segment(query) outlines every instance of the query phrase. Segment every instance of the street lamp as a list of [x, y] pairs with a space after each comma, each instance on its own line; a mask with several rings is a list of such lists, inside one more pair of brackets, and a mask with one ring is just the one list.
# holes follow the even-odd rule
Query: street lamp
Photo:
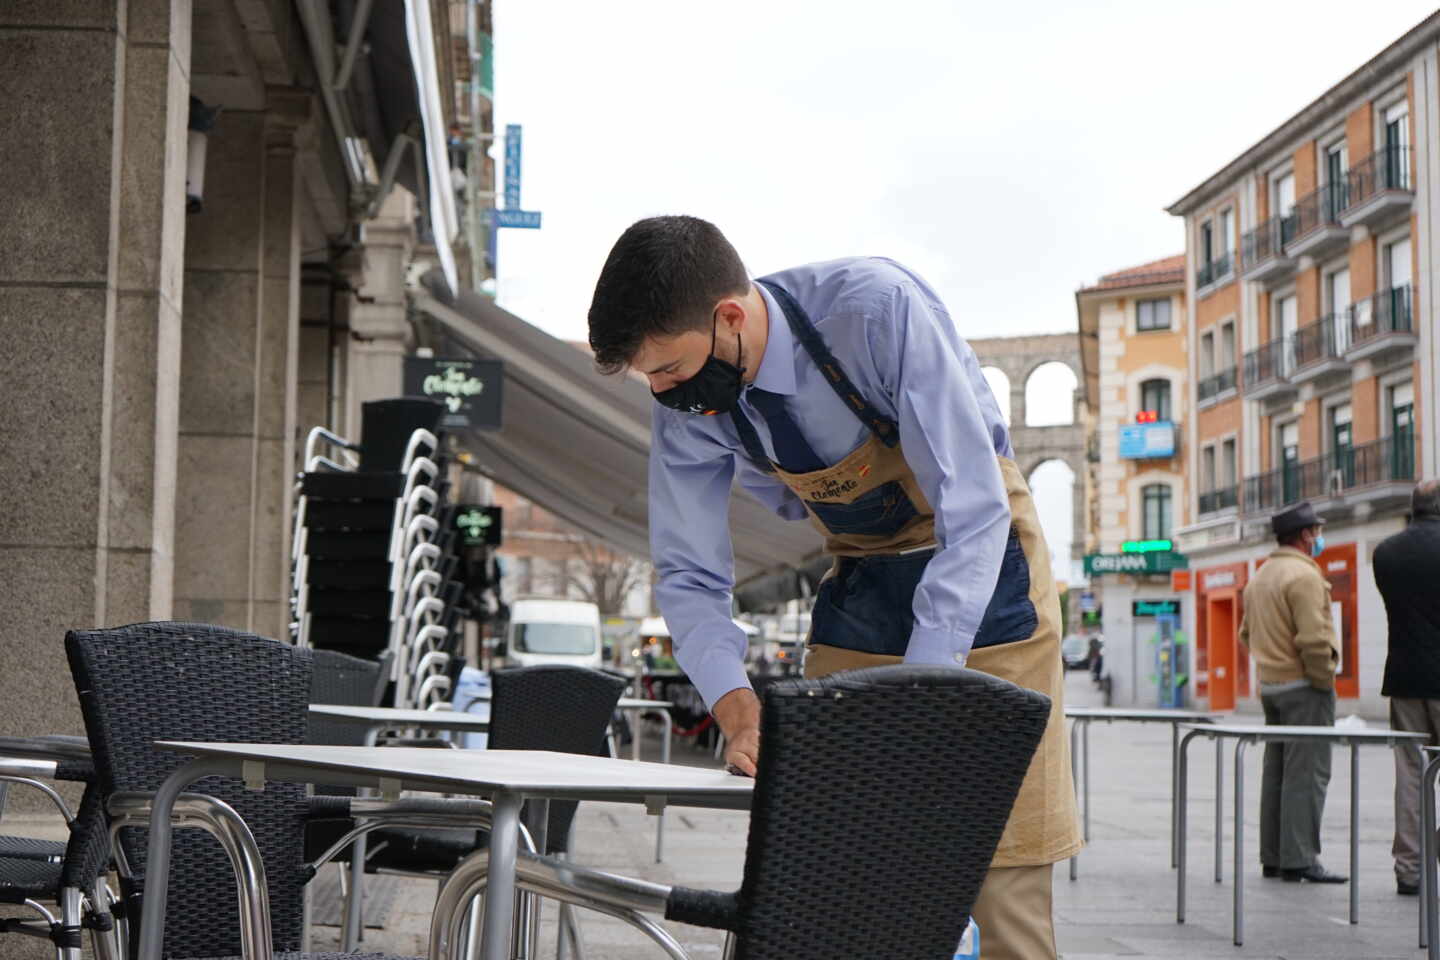
[[201, 212], [202, 202], [208, 134], [213, 127], [221, 107], [207, 107], [198, 97], [190, 96], [189, 101], [189, 113], [187, 143], [186, 178], [186, 213], [191, 214]]

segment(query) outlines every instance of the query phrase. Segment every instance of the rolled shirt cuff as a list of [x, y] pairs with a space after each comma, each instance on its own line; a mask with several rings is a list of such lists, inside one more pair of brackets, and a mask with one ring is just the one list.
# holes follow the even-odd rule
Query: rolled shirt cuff
[[904, 663], [944, 666], [964, 666], [974, 641], [974, 635], [935, 628], [917, 626], [913, 628], [904, 659]]
[[714, 657], [708, 659], [689, 677], [708, 708], [712, 709], [718, 700], [735, 689], [752, 689], [743, 661], [726, 658]]

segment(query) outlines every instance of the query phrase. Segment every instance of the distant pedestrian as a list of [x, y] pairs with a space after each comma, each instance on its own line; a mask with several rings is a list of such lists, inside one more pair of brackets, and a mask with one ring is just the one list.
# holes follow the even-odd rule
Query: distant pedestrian
[[[1388, 652], [1381, 694], [1390, 698], [1390, 727], [1427, 734], [1431, 745], [1440, 744], [1440, 481], [1432, 480], [1417, 484], [1412, 493], [1412, 522], [1407, 529], [1384, 540], [1373, 555], [1374, 576], [1386, 607], [1388, 623]], [[1420, 817], [1419, 796], [1421, 761], [1412, 745], [1395, 746], [1395, 831], [1392, 851], [1399, 895], [1418, 894]]]
[[[1331, 589], [1315, 559], [1324, 550], [1323, 522], [1307, 501], [1272, 517], [1272, 529], [1279, 545], [1245, 588], [1240, 642], [1252, 653], [1258, 666], [1261, 698], [1267, 725], [1294, 726], [1333, 726], [1335, 719], [1334, 673], [1339, 659], [1339, 644], [1330, 611]], [[1263, 875], [1293, 882], [1343, 883], [1349, 878], [1329, 871], [1319, 862], [1320, 828], [1332, 760], [1329, 742], [1277, 742], [1265, 746], [1261, 793], [1260, 850]]]
[[1099, 635], [1091, 635], [1089, 639], [1088, 651], [1089, 663], [1089, 669], [1094, 683], [1099, 684], [1102, 675], [1103, 665], [1103, 644]]

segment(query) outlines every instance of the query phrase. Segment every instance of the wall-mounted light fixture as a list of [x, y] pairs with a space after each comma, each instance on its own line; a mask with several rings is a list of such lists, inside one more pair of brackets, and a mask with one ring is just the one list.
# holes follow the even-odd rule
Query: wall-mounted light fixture
[[189, 111], [186, 172], [186, 213], [191, 214], [201, 212], [203, 205], [202, 200], [203, 194], [208, 133], [213, 127], [222, 107], [207, 107], [198, 97], [190, 96], [189, 101]]

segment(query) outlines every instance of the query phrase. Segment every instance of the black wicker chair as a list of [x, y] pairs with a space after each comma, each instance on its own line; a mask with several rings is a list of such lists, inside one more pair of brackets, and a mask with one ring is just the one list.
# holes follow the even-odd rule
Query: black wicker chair
[[[743, 883], [735, 893], [666, 887], [588, 870], [549, 857], [519, 856], [519, 888], [625, 917], [645, 930], [644, 911], [734, 934], [735, 960], [821, 960], [862, 955], [869, 960], [948, 960], [955, 950], [1050, 712], [1049, 698], [979, 672], [955, 668], [894, 666], [842, 673], [818, 680], [787, 680], [771, 685], [763, 701], [760, 762], [752, 806]], [[483, 888], [484, 854], [468, 859], [440, 899]], [[432, 930], [431, 951], [455, 948], [453, 931]]]
[[[49, 940], [63, 960], [80, 959], [84, 929], [93, 932], [97, 956], [117, 960], [121, 949], [111, 911], [112, 898], [104, 880], [109, 864], [109, 846], [100, 793], [93, 783], [94, 773], [83, 738], [42, 737], [34, 738], [0, 738], [0, 767], [6, 781], [42, 789], [56, 804], [71, 832], [66, 842], [0, 835], [0, 903], [29, 907], [41, 915], [39, 921], [21, 917], [0, 919], [0, 933], [15, 933]], [[78, 813], [74, 815], [44, 779], [86, 783]]]
[[[158, 739], [302, 743], [305, 739], [312, 670], [312, 651], [219, 627], [180, 623], [147, 623], [112, 629], [67, 633], [66, 648], [94, 755], [97, 783], [107, 798], [117, 792], [153, 792], [186, 758], [153, 747]], [[220, 799], [239, 813], [255, 837], [268, 877], [271, 931], [277, 955], [300, 950], [303, 926], [302, 888], [314, 873], [303, 859], [304, 830], [312, 808], [300, 783], [267, 782], [263, 791], [248, 791], [239, 780], [211, 776], [194, 785], [193, 792]], [[232, 866], [219, 844], [206, 834], [186, 829], [175, 834], [164, 935], [164, 954], [171, 958], [236, 956], [242, 942]], [[126, 826], [118, 832], [126, 869], [121, 881], [127, 916], [138, 918], [146, 882], [145, 830]], [[130, 951], [138, 950], [139, 922], [130, 925]], [[358, 957], [354, 954], [292, 954], [296, 957]]]

